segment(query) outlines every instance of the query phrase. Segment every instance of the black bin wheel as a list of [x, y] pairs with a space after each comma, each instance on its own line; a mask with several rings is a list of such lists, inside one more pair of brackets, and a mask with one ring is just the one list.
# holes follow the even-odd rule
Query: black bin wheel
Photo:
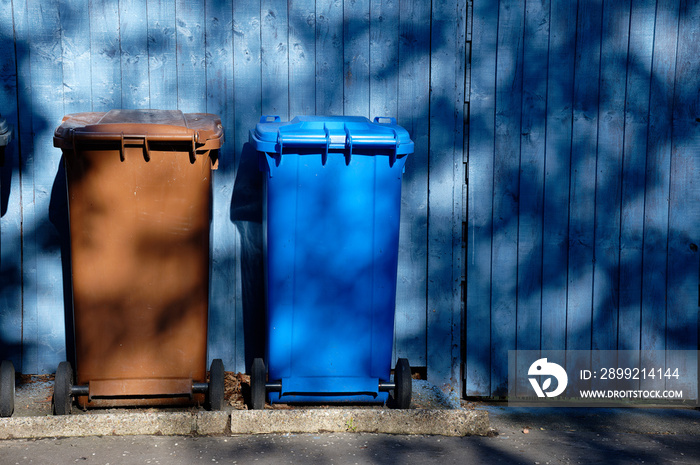
[[71, 413], [72, 405], [73, 372], [70, 362], [64, 362], [59, 363], [56, 373], [54, 388], [54, 415], [68, 415]]
[[214, 359], [211, 364], [209, 380], [207, 393], [209, 409], [213, 411], [217, 411], [222, 410], [224, 403], [224, 379], [225, 375], [224, 370], [224, 365], [221, 359]]
[[15, 391], [15, 371], [13, 363], [7, 360], [3, 360], [0, 364], [0, 417], [10, 417], [13, 413], [14, 409]]
[[265, 364], [262, 358], [255, 358], [253, 362], [250, 382], [251, 392], [251, 409], [256, 410], [264, 409], [266, 393], [266, 369]]
[[394, 375], [394, 382], [395, 386], [394, 393], [394, 408], [401, 409], [408, 409], [410, 406], [412, 394], [412, 384], [411, 371], [408, 359], [404, 358], [399, 358], [396, 363]]

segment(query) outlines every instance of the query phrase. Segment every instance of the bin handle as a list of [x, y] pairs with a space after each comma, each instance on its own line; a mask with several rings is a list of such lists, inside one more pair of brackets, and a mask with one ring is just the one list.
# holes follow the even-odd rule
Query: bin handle
[[331, 144], [331, 138], [330, 129], [325, 122], [323, 128], [323, 133], [318, 132], [302, 134], [294, 134], [285, 136], [284, 128], [277, 129], [277, 145], [279, 154], [284, 153], [286, 147], [315, 147], [321, 150], [322, 165], [327, 164], [328, 155]]
[[[399, 144], [398, 134], [396, 130], [392, 129], [393, 134], [396, 142], [396, 146], [392, 154], [390, 154], [389, 161], [390, 167], [393, 167], [396, 161]], [[374, 123], [380, 124], [384, 124], [397, 125], [397, 120], [393, 117], [384, 117], [376, 116], [374, 119]], [[388, 120], [388, 122], [382, 122], [382, 120]]]
[[[395, 125], [397, 124], [397, 120], [393, 117], [382, 117], [378, 116], [374, 118], [374, 123], [381, 124], [390, 124]], [[390, 120], [387, 122], [383, 122], [380, 120]]]
[[120, 143], [120, 160], [125, 162], [125, 150], [127, 144], [142, 144], [144, 148], [144, 157], [146, 161], [150, 161], [150, 143], [154, 141], [190, 143], [189, 150], [189, 159], [193, 165], [196, 161], [196, 148], [199, 141], [199, 133], [195, 131], [191, 134], [187, 135], [157, 134], [125, 134], [124, 132], [116, 133], [98, 133], [78, 131], [74, 130], [72, 139], [74, 152], [77, 148], [78, 140], [83, 141], [115, 141]]
[[[343, 123], [343, 130], [345, 134], [344, 149], [339, 140], [333, 148], [344, 150], [345, 164], [349, 165], [353, 154], [353, 150], [376, 148], [389, 152], [389, 164], [392, 168], [397, 161], [400, 141], [397, 129], [381, 123], [385, 127], [377, 128], [379, 137], [374, 137], [377, 133], [369, 133], [364, 126], [360, 127], [353, 136], [352, 128], [353, 124]], [[324, 122], [322, 129], [319, 125], [297, 132], [284, 127], [277, 128], [276, 151], [281, 155], [291, 147], [303, 147], [307, 149], [313, 149], [316, 154], [320, 153], [322, 165], [326, 165], [331, 146], [331, 126]], [[391, 117], [385, 117], [390, 121], [395, 124], [396, 120]], [[379, 121], [382, 117], [377, 117], [374, 121]]]
[[278, 122], [282, 122], [280, 116], [276, 115], [263, 115], [260, 119], [260, 123]]
[[[346, 151], [345, 155], [346, 165], [349, 165], [353, 149], [353, 144], [355, 147], [366, 146], [374, 146], [376, 145], [390, 149], [389, 158], [389, 164], [392, 168], [396, 162], [400, 142], [397, 130], [393, 128], [383, 128], [383, 130], [391, 131], [392, 138], [378, 141], [374, 140], [367, 142], [358, 137], [358, 140], [353, 141], [352, 135], [350, 129], [346, 123], [344, 129], [346, 135], [345, 140]], [[391, 120], [395, 124], [396, 120], [391, 117], [385, 117]], [[374, 122], [378, 122], [381, 117], [376, 117]]]

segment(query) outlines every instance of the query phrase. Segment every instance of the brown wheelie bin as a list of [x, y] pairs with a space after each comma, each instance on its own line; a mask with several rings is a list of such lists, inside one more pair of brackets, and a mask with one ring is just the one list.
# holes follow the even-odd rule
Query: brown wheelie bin
[[220, 120], [212, 114], [184, 114], [180, 111], [152, 110], [113, 110], [106, 113], [83, 113], [67, 115], [54, 133], [54, 146], [62, 148], [68, 187], [75, 344], [75, 377], [70, 362], [59, 363], [54, 390], [54, 410], [56, 414], [70, 414], [73, 396], [80, 407], [202, 404], [206, 399], [212, 409], [220, 409], [223, 403], [223, 364], [217, 359], [211, 364], [210, 381], [206, 382], [208, 303], [211, 169], [216, 167], [223, 136]]

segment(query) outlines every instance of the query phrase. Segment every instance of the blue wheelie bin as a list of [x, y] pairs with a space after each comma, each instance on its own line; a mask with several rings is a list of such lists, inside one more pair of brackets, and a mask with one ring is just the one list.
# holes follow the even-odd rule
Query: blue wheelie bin
[[313, 402], [387, 402], [393, 392], [391, 403], [398, 408], [409, 408], [411, 394], [410, 367], [406, 359], [398, 359], [392, 381], [391, 369], [396, 291], [402, 175], [407, 157], [415, 149], [408, 132], [396, 124], [395, 118], [375, 118], [374, 123], [363, 117], [331, 116], [300, 116], [289, 122], [282, 122], [279, 117], [264, 116], [250, 135], [250, 141], [257, 151], [264, 179], [263, 230], [267, 316], [266, 360], [254, 359], [251, 375], [251, 408], [263, 408], [266, 395], [272, 403]]

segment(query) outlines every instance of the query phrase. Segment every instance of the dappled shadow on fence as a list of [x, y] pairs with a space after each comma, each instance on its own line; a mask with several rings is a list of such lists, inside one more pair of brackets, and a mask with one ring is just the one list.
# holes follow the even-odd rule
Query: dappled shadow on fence
[[[443, 79], [433, 61], [456, 59], [455, 45], [441, 31], [453, 19], [435, 15], [421, 2], [401, 1], [384, 11], [367, 1], [327, 3], [327, 10], [309, 2], [234, 5], [222, 1], [206, 2], [205, 9], [150, 9], [145, 21], [124, 11], [118, 27], [76, 2], [42, 2], [47, 15], [30, 35], [29, 20], [38, 15], [34, 5], [5, 7], [0, 40], [17, 45], [0, 51], [2, 71], [1, 112], [16, 129], [1, 172], [2, 241], [0, 335], [10, 358], [27, 372], [50, 372], [71, 344], [70, 294], [68, 256], [67, 209], [58, 152], [50, 138], [64, 111], [95, 110], [110, 106], [180, 105], [184, 110], [220, 113], [227, 134], [219, 170], [215, 173], [210, 341], [215, 357], [224, 352], [228, 368], [243, 369], [263, 347], [261, 181], [246, 141], [260, 114], [336, 113], [396, 116], [416, 143], [417, 152], [407, 161], [404, 185], [396, 350], [427, 363], [429, 313], [451, 311], [426, 305], [430, 276], [451, 276], [455, 261], [443, 257], [456, 249], [427, 232], [457, 218], [452, 186], [439, 194], [427, 192], [429, 179], [444, 179], [461, 170], [451, 141], [454, 120], [463, 110], [450, 97], [459, 78]], [[469, 132], [469, 185], [467, 190], [465, 347], [467, 391], [480, 395], [505, 393], [507, 349], [620, 348], [685, 348], [697, 346], [697, 317], [690, 298], [697, 292], [699, 219], [691, 206], [696, 197], [693, 175], [699, 169], [689, 149], [697, 140], [697, 68], [692, 46], [685, 43], [699, 13], [684, 3], [669, 9], [617, 2], [548, 7], [505, 3], [477, 5], [473, 32]], [[454, 338], [455, 326], [440, 323], [432, 339]], [[77, 44], [76, 37], [90, 37], [89, 46]], [[442, 305], [454, 296], [433, 299]]]
[[[26, 373], [51, 372], [73, 349], [66, 193], [59, 150], [52, 147], [51, 134], [65, 112], [99, 110], [109, 107], [179, 106], [185, 111], [208, 111], [221, 115], [226, 134], [218, 172], [214, 172], [210, 358], [223, 356], [227, 370], [245, 370], [255, 356], [264, 354], [265, 318], [262, 267], [262, 190], [256, 155], [246, 141], [260, 114], [273, 112], [284, 120], [302, 113], [338, 113], [397, 117], [416, 143], [416, 153], [406, 161], [395, 352], [428, 363], [428, 345], [440, 350], [460, 341], [460, 324], [445, 321], [459, 283], [430, 282], [431, 277], [454, 276], [453, 243], [463, 238], [431, 235], [432, 229], [449, 230], [457, 217], [454, 186], [427, 185], [462, 172], [461, 147], [454, 148], [455, 119], [462, 116], [462, 103], [451, 98], [465, 79], [457, 65], [451, 80], [439, 75], [441, 63], [458, 59], [455, 46], [441, 29], [455, 19], [443, 17], [454, 10], [439, 2], [395, 1], [388, 16], [367, 1], [326, 2], [330, 9], [317, 14], [315, 2], [205, 2], [205, 6], [161, 1], [145, 20], [122, 9], [119, 27], [99, 7], [120, 10], [116, 2], [44, 1], [0, 7], [0, 42], [16, 46], [0, 49], [0, 105], [0, 111], [17, 130], [1, 169], [0, 345], [4, 356]], [[603, 8], [587, 2], [565, 4], [554, 0], [549, 8], [534, 12], [535, 3], [499, 2], [476, 2], [472, 48], [466, 238], [465, 376], [468, 395], [504, 395], [508, 349], [697, 348], [698, 213], [697, 113], [697, 54], [686, 42], [699, 23], [697, 9], [675, 11], [679, 32], [671, 27], [674, 11], [653, 8], [608, 1]], [[521, 456], [484, 440], [475, 445], [477, 456], [518, 463]], [[390, 457], [364, 457], [371, 463], [393, 463], [414, 453], [441, 453], [439, 448], [404, 449]], [[670, 61], [671, 48], [655, 48], [654, 33], [678, 46], [679, 57]], [[601, 459], [625, 461], [609, 446], [598, 444]], [[428, 288], [449, 291], [431, 298], [440, 305], [428, 307]], [[628, 42], [619, 38], [627, 17]]]
[[697, 125], [690, 130], [698, 96], [687, 94], [688, 78], [697, 83], [697, 64], [691, 65], [694, 46], [684, 46], [687, 31], [697, 30], [698, 9], [682, 3], [655, 9], [649, 5], [573, 3], [568, 8], [542, 8], [538, 4], [518, 5], [505, 2], [475, 6], [472, 55], [467, 253], [467, 305], [466, 322], [467, 392], [504, 396], [507, 386], [506, 354], [512, 349], [697, 349], [697, 289], [699, 261], [693, 235], [700, 225], [698, 214], [687, 215], [698, 195], [686, 173], [699, 171], [693, 147], [697, 145]]

